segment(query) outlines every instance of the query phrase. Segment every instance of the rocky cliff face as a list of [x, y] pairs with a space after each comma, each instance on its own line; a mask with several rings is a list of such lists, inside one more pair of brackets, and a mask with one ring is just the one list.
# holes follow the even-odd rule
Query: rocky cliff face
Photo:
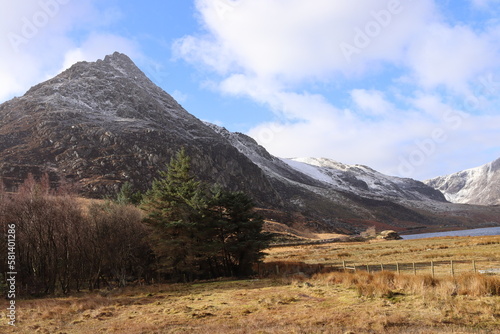
[[426, 184], [442, 192], [449, 201], [455, 203], [460, 203], [484, 205], [500, 205], [500, 159], [479, 167], [466, 170], [449, 175], [435, 178], [425, 181]]
[[193, 168], [200, 177], [230, 187], [262, 194], [261, 199], [275, 204], [279, 202], [279, 195], [275, 192], [260, 169], [201, 121], [184, 110], [172, 97], [155, 85], [123, 54], [116, 53], [94, 63], [81, 62], [52, 79], [30, 89], [23, 97], [14, 99], [0, 106], [0, 167], [4, 181], [9, 186], [14, 186], [23, 180], [29, 171], [36, 174], [49, 171], [54, 181], [76, 181], [83, 187], [82, 192], [88, 196], [99, 196], [116, 192], [124, 181], [128, 181], [144, 191], [156, 176], [159, 169], [163, 169], [170, 158], [181, 146], [185, 146], [192, 159]]
[[25, 179], [28, 173], [36, 174], [49, 173], [52, 183], [78, 183], [84, 196], [93, 197], [115, 194], [126, 180], [140, 190], [146, 190], [174, 153], [184, 146], [192, 159], [193, 172], [202, 180], [249, 193], [268, 216], [278, 217], [289, 226], [300, 221], [300, 228], [327, 231], [356, 231], [378, 223], [383, 229], [406, 229], [430, 226], [461, 226], [494, 221], [491, 217], [500, 217], [498, 212], [471, 211], [446, 202], [439, 192], [417, 181], [391, 178], [363, 166], [347, 166], [330, 161], [314, 160], [302, 161], [281, 159], [271, 155], [250, 137], [202, 122], [187, 112], [168, 94], [151, 82], [126, 55], [116, 53], [96, 62], [80, 62], [57, 76], [30, 89], [24, 96], [0, 104], [0, 176], [8, 188], [14, 188]]

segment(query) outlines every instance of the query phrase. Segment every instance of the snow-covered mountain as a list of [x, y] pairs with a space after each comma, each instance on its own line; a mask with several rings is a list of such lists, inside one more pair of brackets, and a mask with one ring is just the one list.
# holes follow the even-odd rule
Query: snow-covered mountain
[[425, 181], [426, 184], [436, 189], [441, 191], [450, 202], [457, 203], [475, 204], [484, 205], [500, 205], [500, 158], [494, 161], [479, 167], [469, 169], [445, 176], [438, 177]]
[[412, 200], [424, 200], [444, 201], [445, 199], [442, 193], [430, 188], [423, 183], [412, 179], [389, 176], [381, 173], [367, 166], [361, 165], [348, 165], [325, 158], [295, 158], [291, 159], [282, 159], [291, 167], [303, 173], [328, 184], [337, 189], [349, 192], [353, 192], [361, 196], [386, 199], [399, 200], [405, 199]]
[[442, 193], [418, 181], [411, 179], [388, 176], [362, 165], [348, 165], [325, 158], [302, 158], [284, 159], [275, 157], [271, 155], [251, 138], [241, 133], [233, 133], [216, 125], [205, 123], [230, 141], [232, 145], [256, 164], [267, 174], [273, 177], [300, 184], [309, 189], [316, 188], [316, 192], [321, 192], [322, 189], [333, 190], [365, 197], [383, 200], [402, 201], [406, 200], [417, 201], [446, 201]]

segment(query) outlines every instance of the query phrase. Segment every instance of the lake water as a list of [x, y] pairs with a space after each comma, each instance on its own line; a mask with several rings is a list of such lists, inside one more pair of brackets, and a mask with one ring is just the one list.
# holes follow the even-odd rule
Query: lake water
[[427, 233], [407, 235], [401, 235], [402, 238], [406, 240], [413, 239], [429, 238], [433, 237], [454, 236], [481, 236], [500, 235], [500, 226], [497, 227], [483, 228], [465, 230], [451, 231], [431, 233]]

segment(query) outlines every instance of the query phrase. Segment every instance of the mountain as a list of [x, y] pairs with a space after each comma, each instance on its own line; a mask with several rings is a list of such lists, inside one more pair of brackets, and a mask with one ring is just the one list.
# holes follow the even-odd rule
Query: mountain
[[259, 193], [264, 201], [276, 204], [280, 199], [261, 171], [251, 162], [203, 123], [183, 109], [173, 98], [150, 81], [126, 55], [116, 53], [94, 63], [82, 62], [78, 63], [54, 78], [31, 88], [23, 97], [17, 98], [0, 105], [0, 167], [4, 181], [8, 187], [17, 185], [30, 172], [36, 174], [47, 171], [54, 182], [79, 182], [84, 194], [92, 197], [115, 193], [124, 181], [129, 181], [141, 190], [146, 190], [159, 169], [163, 168], [175, 151], [184, 145], [193, 159], [192, 163], [201, 178], [227, 185], [241, 184], [242, 190]]
[[[447, 201], [441, 192], [419, 181], [411, 179], [388, 176], [362, 165], [351, 166], [323, 158], [305, 158], [283, 159], [271, 155], [252, 138], [244, 134], [231, 132], [221, 127], [206, 123], [258, 166], [267, 176], [284, 197], [288, 199], [289, 207], [310, 217], [320, 213], [323, 219], [340, 228], [354, 229], [375, 225], [378, 229], [391, 228], [400, 231], [411, 230], [415, 231], [426, 230], [487, 226], [499, 224], [500, 208], [489, 208], [454, 204]], [[342, 225], [338, 222], [348, 223]]]
[[348, 165], [337, 162], [330, 159], [320, 158], [297, 158], [293, 159], [284, 159], [286, 163], [295, 169], [325, 182], [335, 188], [348, 192], [353, 192], [360, 196], [382, 199], [392, 199], [396, 201], [407, 200], [432, 200], [444, 202], [445, 198], [442, 193], [428, 186], [421, 182], [411, 179], [388, 176], [378, 172], [367, 166], [361, 165]]
[[71, 183], [79, 186], [82, 195], [88, 197], [114, 196], [125, 181], [129, 181], [137, 190], [147, 190], [160, 170], [164, 169], [175, 152], [184, 147], [191, 158], [193, 172], [202, 180], [219, 184], [231, 190], [244, 191], [253, 197], [261, 213], [268, 220], [301, 230], [343, 232], [357, 232], [373, 225], [381, 229], [409, 230], [460, 227], [473, 227], [483, 224], [491, 225], [498, 221], [500, 209], [458, 205], [447, 202], [440, 192], [418, 181], [386, 176], [365, 166], [349, 166], [326, 159], [282, 159], [273, 156], [251, 138], [199, 120], [190, 114], [167, 93], [150, 81], [125, 54], [115, 53], [95, 62], [80, 62], [53, 78], [33, 87], [21, 97], [15, 98], [0, 105], [0, 177], [8, 189], [14, 189], [31, 173], [37, 176], [47, 172], [53, 184]]
[[212, 124], [206, 123], [210, 127], [227, 139], [235, 147], [261, 168], [266, 174], [275, 178], [282, 179], [306, 187], [313, 187], [331, 189], [360, 196], [383, 200], [402, 201], [406, 200], [423, 201], [434, 201], [447, 202], [442, 193], [417, 180], [388, 176], [378, 172], [366, 166], [360, 165], [351, 166], [323, 158], [304, 158], [282, 159], [272, 156], [262, 147], [257, 144], [252, 138], [240, 133], [232, 133], [225, 129]]
[[500, 205], [500, 158], [494, 161], [479, 167], [469, 169], [445, 176], [438, 177], [425, 181], [426, 184], [442, 192], [449, 201], [455, 203], [460, 203], [484, 205]]

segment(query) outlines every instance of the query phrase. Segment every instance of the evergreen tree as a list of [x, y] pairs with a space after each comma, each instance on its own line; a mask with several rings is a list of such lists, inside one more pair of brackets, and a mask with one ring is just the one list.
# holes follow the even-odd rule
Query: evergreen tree
[[268, 246], [269, 236], [262, 233], [263, 220], [254, 213], [252, 200], [244, 193], [224, 191], [220, 188], [214, 188], [211, 193], [207, 191], [206, 185], [195, 179], [190, 172], [190, 160], [183, 148], [175, 156], [169, 164], [166, 171], [160, 173], [160, 178], [155, 180], [151, 190], [146, 193], [142, 205], [147, 214], [146, 222], [152, 227], [152, 245], [159, 263], [160, 269], [174, 279], [192, 280], [196, 278], [211, 278], [221, 276], [245, 276], [252, 273], [252, 266], [263, 257], [262, 250]]
[[160, 178], [154, 181], [151, 190], [146, 193], [142, 206], [148, 214], [145, 221], [153, 227], [153, 247], [159, 261], [160, 269], [175, 279], [193, 279], [194, 275], [198, 274], [197, 266], [202, 258], [199, 248], [201, 243], [199, 229], [199, 225], [202, 217], [201, 213], [205, 205], [205, 199], [203, 193], [202, 184], [193, 177], [190, 172], [190, 159], [182, 148], [171, 161], [165, 171], [160, 172]]
[[219, 250], [219, 262], [222, 266], [225, 276], [233, 275], [242, 276], [246, 276], [252, 273], [252, 268], [253, 264], [261, 260], [264, 255], [263, 250], [268, 247], [270, 239], [270, 235], [262, 232], [263, 223], [263, 219], [253, 211], [254, 205], [252, 200], [243, 192], [230, 192], [218, 189], [210, 201], [210, 213], [213, 223], [214, 240]]

